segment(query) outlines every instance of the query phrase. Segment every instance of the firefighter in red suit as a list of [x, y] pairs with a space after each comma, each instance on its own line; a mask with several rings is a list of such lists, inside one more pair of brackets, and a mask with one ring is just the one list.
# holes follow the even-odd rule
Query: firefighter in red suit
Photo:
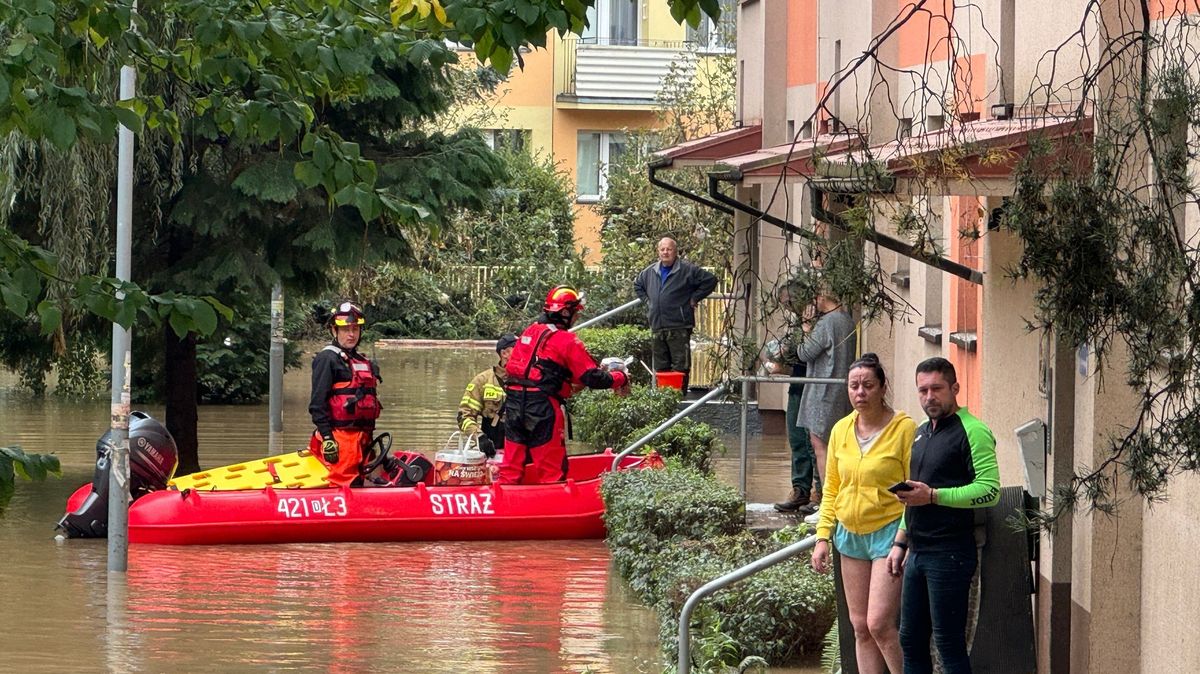
[[358, 478], [363, 451], [371, 441], [374, 426], [382, 408], [375, 390], [380, 379], [378, 365], [357, 351], [365, 318], [360, 308], [352, 302], [342, 302], [334, 309], [328, 323], [333, 341], [314, 356], [312, 366], [312, 384], [309, 411], [316, 429], [310, 441], [310, 450], [329, 466], [329, 483], [335, 486], [346, 486]]
[[598, 389], [614, 389], [621, 395], [629, 390], [625, 372], [609, 372], [598, 367], [577, 336], [568, 331], [583, 307], [582, 295], [569, 286], [556, 286], [547, 295], [542, 316], [522, 333], [506, 366], [506, 431], [505, 450], [498, 481], [502, 484], [529, 484], [558, 482], [566, 479], [567, 465], [563, 403], [572, 393], [572, 384]]

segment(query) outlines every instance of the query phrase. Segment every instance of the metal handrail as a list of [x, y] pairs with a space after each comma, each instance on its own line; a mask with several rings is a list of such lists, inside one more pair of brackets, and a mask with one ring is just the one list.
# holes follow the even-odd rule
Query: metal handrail
[[575, 332], [581, 329], [591, 326], [612, 316], [634, 307], [643, 302], [639, 297], [617, 307], [604, 312], [598, 315], [570, 328], [570, 332]]
[[751, 383], [788, 383], [811, 384], [844, 384], [846, 379], [811, 377], [798, 377], [778, 375], [748, 375], [734, 379], [741, 382], [741, 392], [739, 428], [739, 486], [740, 494], [744, 498], [747, 493], [748, 438], [747, 434], [748, 416], [749, 387]]
[[725, 385], [719, 385], [664, 422], [644, 436], [630, 445], [614, 456], [611, 470], [616, 471], [622, 459], [632, 452], [637, 450], [703, 405], [726, 391]]
[[685, 602], [681, 612], [678, 633], [678, 674], [688, 674], [691, 664], [690, 651], [690, 620], [693, 612], [700, 601], [719, 590], [815, 547], [818, 538], [813, 535], [711, 581], [693, 592]]

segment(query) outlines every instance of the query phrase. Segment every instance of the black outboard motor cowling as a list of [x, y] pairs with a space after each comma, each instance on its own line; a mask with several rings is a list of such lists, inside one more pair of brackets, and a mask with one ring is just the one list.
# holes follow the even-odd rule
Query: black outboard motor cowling
[[[178, 464], [178, 451], [174, 440], [162, 424], [143, 412], [132, 412], [130, 420], [129, 436], [130, 456], [130, 490], [133, 501], [148, 492], [165, 489]], [[114, 449], [111, 428], [96, 441], [97, 458], [91, 492], [77, 510], [64, 516], [56, 526], [71, 538], [92, 537], [107, 537], [108, 498], [111, 463], [110, 458]]]

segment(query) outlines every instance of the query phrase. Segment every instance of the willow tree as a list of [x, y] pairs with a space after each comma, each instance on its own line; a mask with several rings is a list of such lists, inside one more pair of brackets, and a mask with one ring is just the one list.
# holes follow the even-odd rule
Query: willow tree
[[[152, 0], [135, 6], [133, 0], [33, 0], [0, 8], [0, 31], [8, 46], [0, 55], [0, 133], [10, 133], [10, 214], [37, 214], [36, 219], [0, 228], [0, 298], [8, 312], [24, 317], [33, 307], [43, 332], [58, 331], [64, 310], [88, 310], [129, 326], [140, 314], [164, 323], [169, 392], [167, 424], [181, 444], [182, 470], [198, 468], [195, 440], [195, 334], [213, 331], [224, 299], [265, 292], [272, 280], [297, 287], [317, 285], [333, 264], [357, 264], [403, 254], [406, 230], [432, 227], [448, 208], [470, 201], [492, 183], [500, 168], [475, 138], [420, 133], [417, 122], [439, 114], [445, 104], [446, 67], [456, 59], [443, 40], [471, 45], [479, 59], [506, 73], [519, 47], [545, 45], [549, 31], [582, 33], [590, 1], [393, 0], [389, 3], [334, 0]], [[107, 243], [112, 175], [102, 166], [119, 122], [139, 133], [137, 206], [141, 288], [107, 278], [107, 260], [94, 249], [75, 255], [87, 235]], [[112, 91], [117, 67], [134, 64], [144, 77], [137, 99], [115, 102]], [[702, 9], [716, 14], [717, 0], [670, 0], [672, 15], [697, 25]], [[95, 191], [70, 203], [59, 219], [44, 206], [61, 192]], [[64, 184], [53, 182], [55, 167], [87, 167]]]

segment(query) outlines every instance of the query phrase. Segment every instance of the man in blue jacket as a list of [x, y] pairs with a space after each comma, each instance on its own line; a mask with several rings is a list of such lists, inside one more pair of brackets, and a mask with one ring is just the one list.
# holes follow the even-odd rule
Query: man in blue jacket
[[636, 295], [647, 304], [649, 326], [652, 333], [653, 368], [658, 372], [676, 371], [684, 373], [684, 390], [686, 391], [691, 362], [690, 340], [695, 324], [695, 308], [699, 302], [712, 293], [717, 283], [716, 276], [680, 258], [675, 240], [667, 237], [659, 241], [657, 248], [658, 261], [644, 269], [637, 277], [634, 284]]

